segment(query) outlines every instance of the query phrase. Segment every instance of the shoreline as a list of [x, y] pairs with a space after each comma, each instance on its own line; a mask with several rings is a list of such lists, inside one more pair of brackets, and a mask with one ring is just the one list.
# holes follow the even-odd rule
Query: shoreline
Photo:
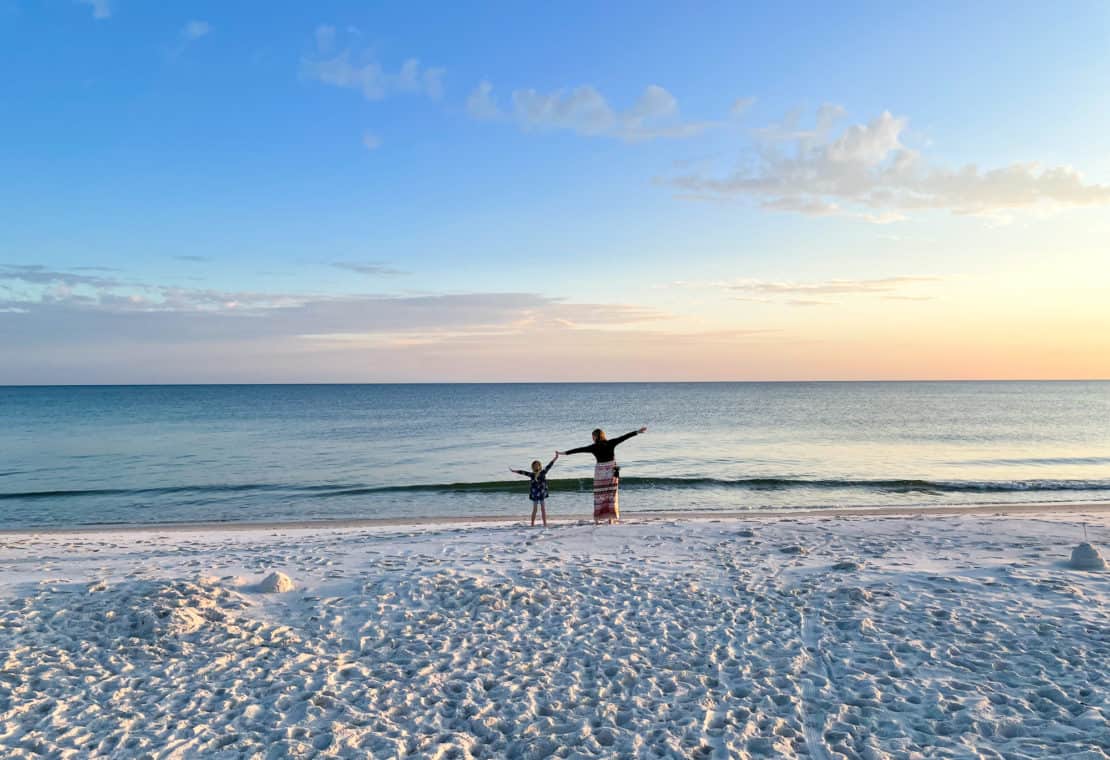
[[[523, 512], [519, 515], [442, 516], [402, 518], [361, 518], [330, 520], [235, 522], [189, 522], [89, 525], [82, 526], [0, 529], [0, 536], [69, 535], [127, 533], [247, 532], [261, 530], [342, 530], [356, 528], [426, 528], [438, 526], [527, 525], [528, 519]], [[963, 506], [895, 507], [855, 507], [819, 509], [738, 511], [683, 511], [631, 512], [623, 516], [622, 524], [638, 524], [677, 520], [686, 522], [747, 519], [767, 521], [800, 518], [883, 517], [911, 517], [991, 514], [1001, 516], [1047, 513], [1062, 515], [1088, 512], [1099, 513], [1110, 512], [1110, 501], [1085, 503], [1045, 502], [1021, 504], [978, 504]], [[582, 513], [549, 519], [550, 527], [573, 526], [592, 523], [591, 515]]]

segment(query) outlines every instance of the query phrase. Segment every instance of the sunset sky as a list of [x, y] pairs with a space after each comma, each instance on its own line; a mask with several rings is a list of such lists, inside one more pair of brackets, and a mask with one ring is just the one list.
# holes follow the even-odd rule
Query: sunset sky
[[704, 3], [400, 3], [148, 2], [141, 0], [0, 0], [0, 384], [42, 383], [1110, 378], [1110, 4], [989, 2], [786, 4]]

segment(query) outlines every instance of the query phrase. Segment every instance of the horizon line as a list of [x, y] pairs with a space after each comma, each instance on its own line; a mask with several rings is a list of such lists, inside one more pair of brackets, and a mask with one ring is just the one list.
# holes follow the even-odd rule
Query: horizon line
[[0, 389], [37, 388], [156, 387], [271, 386], [349, 386], [466, 385], [637, 385], [684, 384], [688, 385], [727, 384], [816, 384], [941, 383], [1029, 383], [1110, 382], [1110, 378], [917, 378], [913, 379], [789, 379], [767, 380], [641, 380], [523, 381], [446, 381], [424, 380], [402, 381], [319, 381], [297, 382], [268, 381], [248, 382], [190, 382], [58, 383], [26, 383], [0, 384]]

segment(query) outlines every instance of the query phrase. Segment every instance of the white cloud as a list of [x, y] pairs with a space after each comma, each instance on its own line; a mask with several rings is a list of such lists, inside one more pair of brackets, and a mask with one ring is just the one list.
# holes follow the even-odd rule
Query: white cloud
[[336, 34], [336, 30], [334, 26], [328, 25], [319, 25], [315, 31], [315, 37], [317, 49], [320, 53], [327, 53], [334, 49]]
[[928, 209], [946, 210], [952, 213], [1002, 217], [1019, 210], [1048, 209], [1110, 203], [1110, 186], [1085, 183], [1080, 173], [1070, 166], [1044, 167], [1033, 161], [984, 171], [974, 164], [955, 169], [932, 164], [902, 142], [909, 120], [884, 112], [866, 124], [852, 124], [834, 136], [832, 127], [845, 115], [842, 107], [827, 104], [819, 109], [812, 129], [799, 128], [800, 114], [788, 114], [783, 123], [756, 130], [755, 160], [724, 176], [693, 174], [671, 178], [667, 182], [697, 197], [721, 198], [744, 197], [755, 199], [764, 208], [814, 215], [846, 215], [882, 224], [903, 219], [911, 212]]
[[[649, 85], [634, 104], [623, 112], [617, 111], [597, 89], [588, 85], [569, 90], [541, 93], [533, 89], [521, 89], [511, 92], [512, 114], [521, 128], [527, 131], [567, 130], [584, 136], [605, 136], [630, 141], [642, 141], [660, 138], [682, 138], [696, 136], [713, 125], [708, 122], [685, 122], [681, 120], [677, 100], [665, 89], [657, 85]], [[492, 95], [492, 85], [487, 81], [482, 81], [467, 100], [467, 111], [474, 119], [489, 120], [499, 118], [502, 113]]]
[[929, 276], [901, 276], [875, 279], [836, 279], [813, 282], [772, 281], [753, 279], [745, 279], [723, 284], [725, 288], [744, 293], [766, 295], [809, 295], [890, 293], [908, 286], [938, 282], [941, 278]]
[[828, 300], [818, 299], [789, 299], [785, 302], [789, 305], [805, 307], [831, 305], [836, 305], [837, 302]]
[[672, 287], [711, 289], [727, 292], [731, 300], [767, 304], [784, 304], [792, 306], [811, 306], [834, 305], [839, 301], [827, 300], [827, 296], [874, 296], [895, 300], [917, 301], [930, 300], [935, 296], [920, 291], [935, 283], [941, 282], [944, 278], [933, 276], [897, 276], [871, 279], [834, 279], [806, 282], [765, 280], [749, 278], [728, 281], [708, 282], [679, 281], [671, 283]]
[[383, 262], [371, 261], [373, 262], [347, 262], [342, 261], [333, 263], [334, 267], [367, 275], [374, 276], [392, 276], [406, 274], [406, 272], [395, 268]]
[[745, 115], [756, 102], [756, 98], [753, 97], [737, 98], [731, 105], [729, 113], [732, 118], [739, 118]]
[[186, 41], [194, 41], [203, 37], [209, 34], [211, 30], [211, 26], [208, 22], [197, 20], [190, 20], [184, 27], [181, 32], [182, 39]]
[[495, 120], [501, 116], [501, 111], [492, 95], [492, 84], [484, 79], [468, 97], [466, 106], [468, 114], [476, 120]]
[[377, 136], [367, 131], [362, 134], [362, 143], [367, 149], [372, 151], [378, 149], [382, 144], [382, 140]]
[[396, 93], [406, 93], [423, 95], [434, 100], [442, 99], [444, 92], [443, 80], [446, 70], [441, 67], [426, 67], [416, 58], [406, 59], [396, 73], [389, 72], [366, 51], [357, 54], [350, 49], [334, 52], [336, 35], [334, 27], [324, 25], [317, 28], [315, 34], [316, 50], [313, 55], [303, 58], [301, 62], [301, 76], [306, 79], [341, 88], [359, 90], [367, 100], [376, 101]]
[[110, 0], [77, 0], [79, 4], [91, 6], [94, 19], [103, 20], [111, 17], [112, 13]]
[[597, 135], [613, 129], [616, 124], [616, 117], [603, 96], [592, 87], [582, 86], [569, 93], [558, 92], [545, 96], [532, 89], [514, 91], [512, 95], [517, 118], [525, 128], [548, 129], [568, 129], [584, 135]]

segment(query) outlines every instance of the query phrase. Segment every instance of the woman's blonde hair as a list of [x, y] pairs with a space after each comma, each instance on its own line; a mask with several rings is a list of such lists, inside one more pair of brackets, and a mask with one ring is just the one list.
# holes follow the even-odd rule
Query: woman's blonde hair
[[538, 460], [533, 460], [531, 464], [531, 468], [533, 472], [539, 472], [542, 468], [542, 463]]
[[597, 428], [592, 431], [592, 435], [596, 441], [607, 441], [606, 435], [603, 429]]

